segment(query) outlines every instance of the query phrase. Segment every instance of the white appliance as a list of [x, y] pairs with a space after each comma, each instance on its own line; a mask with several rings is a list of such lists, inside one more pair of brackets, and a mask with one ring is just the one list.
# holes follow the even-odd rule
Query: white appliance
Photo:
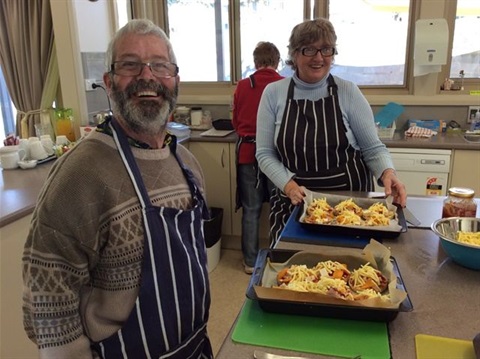
[[[450, 170], [451, 150], [435, 149], [399, 148], [389, 148], [398, 177], [399, 177], [406, 186], [408, 195], [446, 195]], [[383, 188], [376, 185], [375, 190], [383, 193]]]

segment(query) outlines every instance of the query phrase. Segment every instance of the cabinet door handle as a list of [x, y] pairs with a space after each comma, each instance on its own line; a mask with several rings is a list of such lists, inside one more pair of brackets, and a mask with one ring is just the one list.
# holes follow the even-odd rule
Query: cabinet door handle
[[224, 160], [225, 150], [226, 149], [222, 148], [221, 157], [221, 164], [222, 168], [225, 168], [225, 164]]

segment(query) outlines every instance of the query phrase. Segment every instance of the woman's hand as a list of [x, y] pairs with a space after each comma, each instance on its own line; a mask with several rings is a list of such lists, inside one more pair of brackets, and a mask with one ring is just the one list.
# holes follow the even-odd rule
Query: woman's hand
[[391, 195], [393, 196], [393, 202], [398, 204], [402, 206], [403, 208], [406, 207], [407, 195], [406, 188], [405, 186], [396, 175], [395, 170], [391, 169], [387, 169], [382, 173], [381, 180], [384, 186], [385, 196], [387, 197]]
[[298, 205], [302, 203], [305, 196], [305, 188], [304, 186], [300, 186], [292, 179], [285, 185], [284, 190], [284, 192], [288, 197], [291, 201], [293, 205]]

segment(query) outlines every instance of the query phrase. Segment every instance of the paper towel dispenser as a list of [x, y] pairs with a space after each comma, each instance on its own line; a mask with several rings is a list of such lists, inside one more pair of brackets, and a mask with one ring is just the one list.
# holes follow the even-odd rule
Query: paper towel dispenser
[[429, 65], [444, 65], [447, 61], [447, 56], [449, 32], [446, 19], [442, 18], [436, 19], [420, 19], [416, 21], [415, 34], [414, 62], [416, 66]]

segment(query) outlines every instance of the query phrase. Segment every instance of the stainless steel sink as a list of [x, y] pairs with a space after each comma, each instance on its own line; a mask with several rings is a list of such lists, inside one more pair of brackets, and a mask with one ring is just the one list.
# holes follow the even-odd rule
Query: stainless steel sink
[[465, 141], [473, 143], [480, 143], [480, 134], [466, 134], [462, 136], [465, 140]]

